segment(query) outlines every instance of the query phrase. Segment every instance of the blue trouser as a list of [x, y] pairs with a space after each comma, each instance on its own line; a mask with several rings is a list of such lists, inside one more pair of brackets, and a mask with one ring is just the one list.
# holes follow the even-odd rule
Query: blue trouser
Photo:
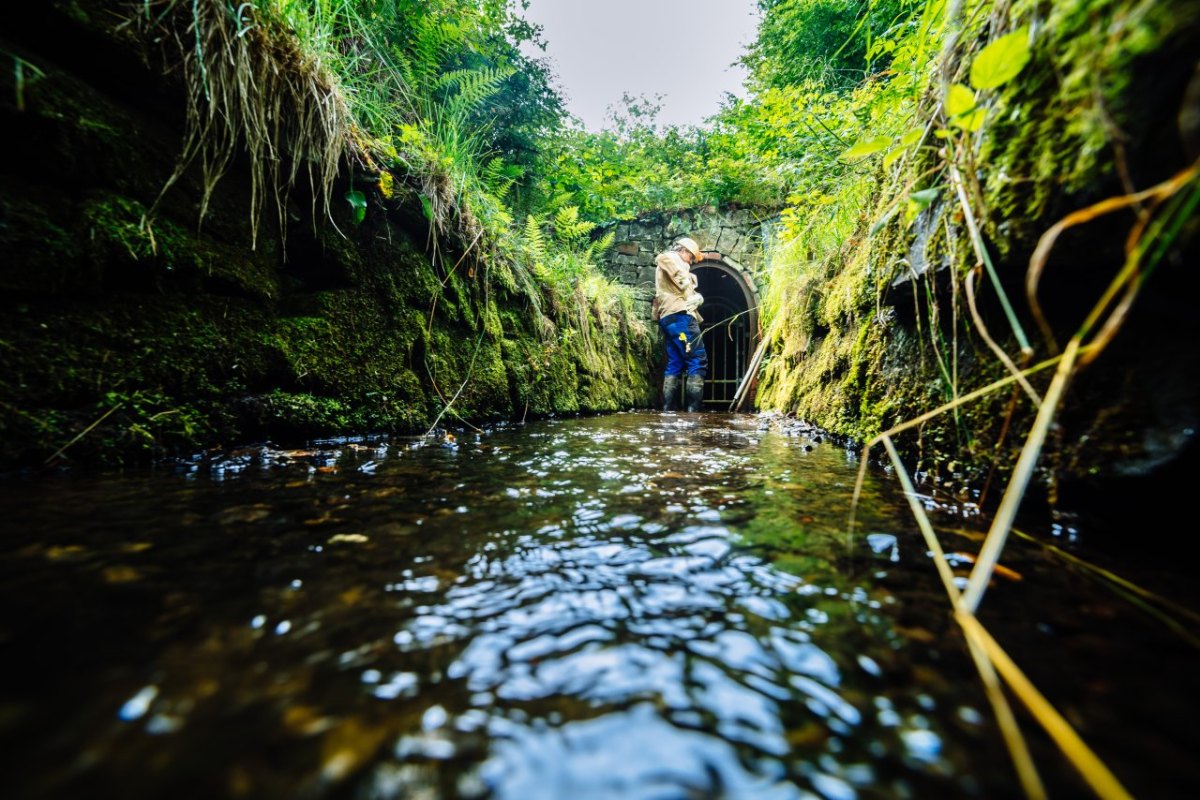
[[703, 377], [707, 371], [708, 360], [698, 323], [688, 312], [678, 312], [661, 318], [658, 324], [664, 333], [667, 361], [663, 375], [679, 375], [685, 368], [688, 375], [698, 374]]

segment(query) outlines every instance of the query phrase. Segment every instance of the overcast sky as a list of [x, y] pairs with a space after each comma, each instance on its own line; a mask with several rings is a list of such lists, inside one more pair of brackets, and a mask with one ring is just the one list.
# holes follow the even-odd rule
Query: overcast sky
[[725, 91], [742, 95], [743, 69], [731, 66], [754, 37], [758, 18], [755, 0], [531, 0], [525, 18], [544, 27], [543, 36], [548, 45], [545, 54], [533, 47], [526, 52], [536, 57], [548, 55], [571, 114], [580, 118], [590, 131], [603, 128], [608, 105], [620, 105], [623, 91], [652, 98], [664, 93], [660, 124], [697, 124], [718, 110]]

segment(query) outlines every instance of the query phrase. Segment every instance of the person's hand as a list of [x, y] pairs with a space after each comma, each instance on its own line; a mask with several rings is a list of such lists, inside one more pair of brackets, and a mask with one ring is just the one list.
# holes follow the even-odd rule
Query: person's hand
[[697, 292], [693, 292], [685, 301], [685, 310], [689, 312], [695, 311], [697, 309], [703, 304], [704, 300], [703, 296]]

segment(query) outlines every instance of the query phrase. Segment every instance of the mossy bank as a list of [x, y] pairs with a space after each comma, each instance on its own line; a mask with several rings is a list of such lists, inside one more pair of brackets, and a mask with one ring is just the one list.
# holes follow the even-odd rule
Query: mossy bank
[[[897, 41], [892, 83], [860, 90], [874, 92], [860, 147], [847, 153], [855, 166], [829, 187], [839, 202], [787, 209], [781, 243], [768, 260], [767, 351], [759, 401], [861, 442], [915, 420], [893, 437], [906, 463], [931, 489], [966, 499], [997, 499], [1039, 411], [1033, 398], [1047, 391], [1060, 353], [1125, 266], [1133, 262], [1142, 275], [1118, 291], [1105, 314], [1124, 296], [1132, 302], [1113, 318], [1112, 339], [1091, 338], [1102, 325], [1095, 321], [1083, 342], [1104, 341], [1102, 356], [1073, 374], [1040, 458], [1041, 482], [1051, 500], [1061, 487], [1097, 492], [1088, 500], [1108, 509], [1130, 482], [1185, 477], [1196, 463], [1195, 434], [1200, 418], [1196, 258], [1198, 254], [1195, 160], [1200, 153], [1196, 116], [1200, 103], [1200, 6], [1193, 2], [1014, 2], [944, 20], [934, 6], [920, 22], [942, 38], [925, 40], [924, 59], [945, 47], [935, 63], [911, 55], [921, 30]], [[1053, 243], [1042, 268], [1032, 266], [1042, 237], [1073, 212], [1081, 212]], [[1024, 390], [1011, 378], [1016, 371], [1039, 366]], [[976, 66], [1006, 69], [1001, 80]]]
[[575, 291], [573, 303], [554, 312], [537, 287], [511, 281], [512, 270], [447, 237], [432, 242], [417, 192], [402, 185], [386, 202], [365, 175], [344, 167], [332, 192], [338, 199], [356, 182], [370, 200], [365, 219], [356, 224], [350, 204], [334, 203], [328, 217], [314, 199], [294, 191], [283, 209], [286, 237], [269, 212], [252, 238], [251, 173], [240, 160], [218, 184], [201, 223], [201, 170], [191, 169], [156, 202], [178, 162], [184, 131], [184, 91], [174, 76], [161, 77], [120, 17], [125, 4], [63, 2], [6, 22], [0, 48], [7, 63], [0, 88], [6, 159], [0, 174], [0, 352], [0, 460], [7, 465], [141, 460], [267, 438], [291, 442], [315, 435], [422, 432], [438, 418], [446, 423], [628, 408], [652, 402], [648, 362], [652, 340], [619, 294]]

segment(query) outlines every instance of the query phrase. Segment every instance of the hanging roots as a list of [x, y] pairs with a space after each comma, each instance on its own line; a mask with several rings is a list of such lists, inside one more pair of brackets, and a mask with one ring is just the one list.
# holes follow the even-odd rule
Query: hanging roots
[[235, 8], [220, 0], [146, 0], [138, 14], [138, 26], [145, 40], [163, 45], [165, 62], [180, 70], [187, 90], [187, 114], [183, 146], [176, 167], [143, 223], [147, 225], [163, 196], [195, 161], [199, 161], [203, 186], [198, 217], [203, 221], [214, 189], [241, 146], [248, 156], [251, 182], [250, 213], [252, 244], [256, 246], [262, 214], [269, 201], [274, 203], [281, 237], [286, 236], [286, 202], [302, 168], [307, 175], [312, 197], [312, 217], [315, 226], [319, 202], [323, 215], [330, 215], [330, 193], [343, 154], [351, 140], [349, 110], [333, 74], [257, 3], [246, 2]]

